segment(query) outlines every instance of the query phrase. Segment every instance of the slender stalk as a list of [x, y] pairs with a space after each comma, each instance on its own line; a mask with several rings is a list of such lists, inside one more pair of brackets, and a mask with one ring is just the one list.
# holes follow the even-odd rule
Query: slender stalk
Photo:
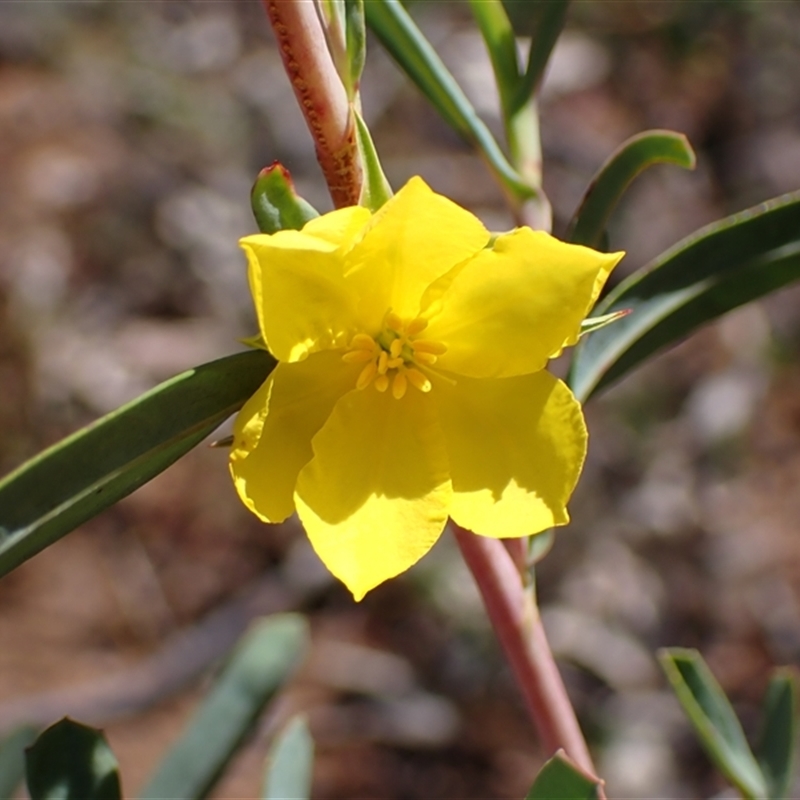
[[509, 552], [500, 540], [477, 536], [454, 525], [455, 536], [464, 558], [474, 577], [482, 596], [491, 622], [505, 652], [545, 749], [551, 754], [562, 748], [575, 763], [593, 776], [597, 774], [561, 677], [552, 655], [532, 592], [526, 592], [519, 572]]
[[334, 204], [337, 208], [358, 204], [362, 180], [361, 168], [357, 147], [355, 125], [345, 89], [334, 65], [314, 3], [310, 0], [262, 0], [277, 39], [283, 63], [314, 141], [316, 154], [330, 191]]
[[522, 105], [513, 109], [504, 109], [504, 118], [506, 134], [512, 164], [525, 182], [536, 190], [536, 195], [518, 204], [515, 210], [515, 214], [521, 224], [527, 225], [535, 230], [552, 231], [552, 208], [542, 188], [542, 158], [539, 122], [536, 99], [532, 96]]
[[531, 97], [526, 103], [515, 109], [506, 111], [505, 124], [507, 137], [512, 163], [526, 181], [541, 192], [542, 176], [542, 159], [539, 123], [536, 100]]

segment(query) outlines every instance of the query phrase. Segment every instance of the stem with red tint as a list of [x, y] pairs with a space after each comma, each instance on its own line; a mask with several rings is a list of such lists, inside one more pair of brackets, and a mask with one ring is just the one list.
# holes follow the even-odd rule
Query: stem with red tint
[[314, 141], [316, 153], [335, 206], [339, 208], [358, 204], [362, 182], [362, 171], [357, 149], [355, 123], [344, 87], [335, 68], [315, 5], [311, 0], [263, 0], [268, 17], [276, 36], [283, 63]]
[[593, 776], [597, 776], [590, 754], [548, 643], [538, 610], [532, 594], [524, 588], [521, 576], [511, 556], [502, 541], [479, 536], [453, 525], [455, 536], [464, 558], [475, 579], [484, 601], [489, 618], [508, 659], [532, 718], [548, 755], [563, 747], [570, 759]]

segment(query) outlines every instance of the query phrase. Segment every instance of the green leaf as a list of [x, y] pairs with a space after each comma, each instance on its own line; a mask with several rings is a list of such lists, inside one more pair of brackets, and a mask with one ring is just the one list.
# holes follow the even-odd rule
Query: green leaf
[[271, 747], [267, 762], [267, 768], [262, 796], [263, 800], [310, 800], [313, 774], [314, 746], [305, 718], [299, 715], [292, 718], [284, 728]]
[[364, 177], [359, 204], [374, 212], [384, 205], [392, 195], [392, 191], [384, 173], [368, 128], [360, 113], [354, 109], [353, 111], [356, 125], [356, 133], [359, 151], [361, 158]]
[[697, 651], [688, 649], [670, 648], [659, 652], [659, 660], [680, 703], [691, 722], [707, 754], [720, 770], [748, 800], [766, 800], [769, 796], [765, 779], [748, 745], [738, 719], [723, 691]]
[[470, 0], [471, 9], [483, 36], [492, 65], [498, 90], [507, 142], [512, 166], [527, 185], [537, 190], [537, 200], [528, 200], [531, 207], [525, 221], [547, 230], [551, 227], [551, 209], [541, 189], [542, 171], [542, 159], [538, 116], [535, 102], [532, 97], [519, 95], [521, 80], [515, 35], [502, 0]]
[[536, 191], [525, 183], [510, 164], [486, 125], [480, 118], [462, 90], [435, 51], [398, 0], [369, 0], [365, 5], [367, 22], [386, 49], [444, 118], [457, 132], [481, 151], [495, 175], [518, 202], [537, 197]]
[[26, 752], [26, 769], [28, 789], [32, 800], [120, 800], [122, 796], [117, 761], [101, 731], [65, 718], [44, 731]]
[[770, 800], [783, 800], [788, 797], [792, 787], [797, 737], [797, 673], [793, 668], [777, 669], [771, 679], [764, 701], [762, 729], [756, 755], [768, 785]]
[[318, 212], [306, 201], [296, 193], [289, 171], [277, 161], [261, 170], [251, 190], [251, 203], [255, 219], [261, 232], [271, 234], [284, 229], [300, 230], [309, 221], [319, 216]]
[[0, 798], [8, 798], [12, 797], [16, 789], [23, 779], [25, 774], [25, 750], [36, 738], [38, 732], [36, 728], [26, 725], [13, 729], [5, 738], [0, 741]]
[[358, 104], [358, 89], [366, 57], [366, 29], [363, 0], [316, 0], [316, 11], [319, 13], [328, 47], [337, 72], [345, 89], [348, 100], [352, 103]]
[[596, 800], [599, 796], [599, 790], [602, 784], [584, 774], [566, 755], [563, 750], [559, 750], [554, 757], [547, 761], [538, 774], [525, 800]]
[[638, 134], [627, 140], [610, 156], [591, 182], [579, 207], [569, 225], [566, 237], [567, 241], [596, 248], [600, 246], [608, 220], [622, 195], [634, 178], [649, 166], [659, 163], [669, 163], [693, 170], [697, 159], [685, 135], [665, 130], [653, 130]]
[[504, 115], [507, 118], [514, 110], [513, 104], [520, 78], [515, 34], [501, 0], [469, 0], [472, 12], [483, 36], [492, 65]]
[[568, 382], [581, 403], [599, 389], [607, 387], [662, 348], [672, 344], [728, 311], [786, 285], [800, 278], [800, 191], [768, 201], [701, 229], [677, 244], [623, 282], [595, 308], [593, 315], [597, 316], [629, 309], [628, 315], [614, 324], [586, 336], [575, 349], [572, 367]]
[[516, 103], [521, 106], [538, 91], [549, 59], [559, 36], [564, 26], [569, 5], [569, 0], [546, 0], [546, 2], [524, 3], [524, 7], [531, 12], [533, 32], [527, 67], [523, 79], [519, 85]]
[[302, 616], [294, 614], [282, 614], [261, 620], [249, 631], [238, 645], [210, 693], [192, 719], [182, 737], [169, 753], [148, 784], [139, 795], [140, 800], [162, 800], [166, 798], [179, 798], [183, 800], [198, 800], [207, 796], [224, 769], [248, 735], [263, 709], [290, 677], [305, 653], [308, 637], [307, 624]]
[[240, 408], [264, 381], [276, 362], [264, 351], [250, 351], [229, 356], [180, 374], [45, 451], [0, 481], [0, 576], [7, 573], [84, 522], [150, 480], [210, 434], [220, 423]]
[[346, 50], [348, 58], [349, 76], [349, 82], [354, 91], [358, 89], [366, 58], [366, 25], [364, 9], [364, 0], [344, 0], [345, 10], [345, 26]]

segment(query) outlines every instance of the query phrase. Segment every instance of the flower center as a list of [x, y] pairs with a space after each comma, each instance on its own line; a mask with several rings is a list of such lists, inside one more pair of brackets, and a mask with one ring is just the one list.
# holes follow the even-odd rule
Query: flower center
[[384, 392], [391, 386], [393, 396], [397, 399], [403, 398], [409, 385], [423, 392], [430, 392], [432, 385], [425, 372], [448, 349], [442, 343], [417, 337], [427, 328], [427, 321], [419, 317], [405, 323], [395, 312], [388, 311], [384, 319], [384, 324], [380, 333], [374, 337], [364, 333], [355, 334], [343, 359], [347, 363], [364, 363], [355, 386], [363, 390], [371, 384], [380, 392]]

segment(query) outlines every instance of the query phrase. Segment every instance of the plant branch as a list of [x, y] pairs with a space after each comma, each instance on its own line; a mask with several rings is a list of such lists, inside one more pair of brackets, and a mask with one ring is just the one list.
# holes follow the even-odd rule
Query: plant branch
[[455, 536], [464, 558], [475, 579], [484, 601], [490, 621], [509, 661], [529, 711], [549, 756], [562, 747], [571, 760], [595, 777], [596, 771], [561, 677], [552, 655], [532, 592], [526, 591], [516, 564], [501, 540], [478, 536], [453, 524]]
[[276, 36], [283, 63], [314, 141], [316, 153], [335, 206], [339, 208], [358, 204], [361, 189], [362, 173], [357, 147], [355, 124], [345, 89], [334, 65], [314, 3], [309, 0], [263, 0], [266, 12]]

